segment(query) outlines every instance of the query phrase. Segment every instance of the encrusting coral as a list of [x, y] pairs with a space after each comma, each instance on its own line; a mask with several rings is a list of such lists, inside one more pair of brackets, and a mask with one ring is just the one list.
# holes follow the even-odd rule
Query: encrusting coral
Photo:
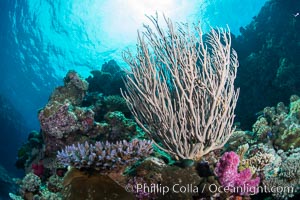
[[61, 138], [66, 137], [67, 134], [80, 130], [83, 132], [86, 132], [92, 128], [94, 124], [94, 113], [91, 109], [87, 108], [75, 107], [67, 100], [62, 104], [56, 101], [49, 104], [47, 104], [45, 108], [39, 112], [39, 118], [42, 130], [49, 135], [53, 136], [57, 138]]
[[64, 190], [62, 191], [62, 195], [64, 200], [100, 200], [105, 199], [114, 200], [112, 199], [121, 200], [130, 200], [135, 199], [133, 194], [129, 193], [122, 187], [108, 176], [99, 173], [91, 175], [75, 168], [72, 168], [66, 175], [63, 182]]

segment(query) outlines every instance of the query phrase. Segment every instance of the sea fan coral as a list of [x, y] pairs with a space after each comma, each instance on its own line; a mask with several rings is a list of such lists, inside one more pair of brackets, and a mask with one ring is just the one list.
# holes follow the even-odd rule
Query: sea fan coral
[[57, 158], [60, 163], [66, 166], [70, 165], [79, 168], [93, 168], [97, 170], [111, 169], [117, 167], [121, 165], [128, 165], [139, 159], [147, 156], [152, 153], [152, 141], [134, 139], [130, 142], [125, 141], [125, 140], [114, 143], [107, 142], [96, 142], [95, 145], [86, 142], [83, 144], [74, 144], [70, 146], [66, 146], [64, 150], [58, 151]]
[[[212, 29], [207, 35], [205, 40], [200, 26], [195, 24], [193, 32], [187, 24], [179, 23], [173, 24], [172, 20], [165, 17], [166, 27], [158, 21], [158, 15], [149, 17], [151, 25], [145, 26], [144, 37], [138, 36], [137, 55], [133, 55], [130, 51], [124, 52], [124, 59], [130, 67], [124, 80], [127, 92], [121, 90], [129, 108], [139, 126], [158, 144], [161, 149], [173, 156], [176, 160], [181, 159], [199, 160], [205, 155], [212, 151], [223, 147], [233, 132], [234, 112], [240, 89], [235, 90], [234, 82], [239, 64], [236, 53], [231, 47], [231, 35], [229, 30], [219, 29]], [[151, 29], [152, 25], [156, 29]]]

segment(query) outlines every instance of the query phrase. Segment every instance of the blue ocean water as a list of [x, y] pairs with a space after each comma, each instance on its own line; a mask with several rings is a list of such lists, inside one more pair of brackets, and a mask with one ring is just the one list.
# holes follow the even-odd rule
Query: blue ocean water
[[114, 59], [121, 65], [125, 65], [120, 55], [126, 47], [134, 47], [136, 40], [136, 30], [142, 28], [142, 23], [147, 22], [145, 14], [152, 15], [156, 12], [164, 13], [175, 20], [194, 22], [200, 21], [206, 29], [210, 26], [218, 26], [223, 27], [228, 24], [233, 34], [239, 34], [239, 28], [248, 24], [258, 12], [266, 0], [246, 0], [241, 4], [239, 0], [197, 0], [187, 1], [169, 0], [162, 3], [158, 1], [136, 1], [132, 0], [126, 1], [105, 1], [90, 0], [84, 1], [80, 0], [66, 1], [55, 0], [51, 1], [45, 0], [36, 0], [12, 1], [3, 0], [1, 4], [1, 47], [2, 45], [0, 66], [2, 72], [1, 76], [2, 82], [0, 91], [6, 95], [23, 115], [28, 125], [33, 128], [38, 128], [35, 111], [44, 105], [52, 89], [60, 83], [61, 79], [69, 69], [75, 69], [83, 76], [88, 76], [91, 69], [98, 69], [106, 61]]
[[9, 129], [1, 129], [2, 141], [9, 141], [10, 150], [4, 148], [3, 152], [7, 152], [7, 157], [1, 157], [0, 164], [4, 163], [6, 168], [12, 169], [18, 144], [27, 137], [28, 130], [35, 129], [39, 130], [39, 124], [37, 118], [37, 111], [47, 103], [49, 96], [54, 88], [62, 84], [62, 79], [68, 70], [74, 69], [84, 77], [88, 76], [91, 70], [100, 68], [104, 62], [114, 59], [120, 66], [127, 67], [122, 58], [122, 51], [127, 48], [134, 49], [136, 41], [137, 29], [141, 29], [143, 22], [147, 23], [146, 15], [152, 15], [156, 13], [164, 13], [175, 21], [201, 22], [204, 30], [217, 26], [222, 27], [229, 26], [233, 34], [239, 35], [240, 27], [246, 26], [259, 11], [266, 0], [243, 0], [243, 3], [239, 0], [193, 0], [189, 1], [179, 0], [154, 1], [140, 0], [130, 0], [126, 1], [118, 0], [113, 1], [107, 0], [72, 0], [68, 1], [54, 0], [1, 0], [0, 5], [0, 15], [1, 19], [0, 28], [0, 64], [1, 74], [0, 95], [5, 97], [19, 114], [23, 128], [15, 131], [20, 133], [11, 134]]

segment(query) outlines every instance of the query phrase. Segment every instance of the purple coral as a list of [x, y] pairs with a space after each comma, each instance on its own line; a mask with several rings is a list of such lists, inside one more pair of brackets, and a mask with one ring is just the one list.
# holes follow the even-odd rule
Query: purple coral
[[260, 179], [261, 178], [257, 177], [253, 179], [252, 178], [251, 170], [249, 168], [245, 169], [238, 173], [239, 157], [236, 153], [231, 151], [232, 152], [226, 152], [221, 158], [217, 164], [215, 171], [215, 172], [219, 179], [220, 184], [225, 188], [225, 187], [229, 188], [231, 192], [236, 193], [243, 195], [254, 194], [258, 192], [256, 187], [260, 184]]
[[147, 190], [141, 189], [137, 186], [142, 185], [147, 185], [147, 182], [141, 177], [134, 177], [128, 181], [127, 187], [131, 188], [133, 193], [135, 196], [137, 200], [151, 199], [155, 199], [154, 197], [154, 193], [148, 192]]
[[99, 170], [115, 168], [121, 165], [125, 165], [130, 164], [139, 159], [147, 156], [152, 153], [152, 141], [134, 139], [130, 143], [124, 140], [116, 143], [105, 142], [96, 142], [95, 145], [85, 142], [84, 144], [80, 144], [68, 146], [66, 146], [64, 150], [58, 151], [57, 158], [60, 163], [66, 166], [70, 165], [79, 168], [93, 168]]

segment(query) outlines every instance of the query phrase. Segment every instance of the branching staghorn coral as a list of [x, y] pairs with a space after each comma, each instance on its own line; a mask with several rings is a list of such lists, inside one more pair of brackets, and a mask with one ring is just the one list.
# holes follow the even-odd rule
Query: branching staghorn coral
[[274, 160], [274, 156], [271, 154], [259, 152], [257, 152], [254, 156], [247, 159], [242, 159], [239, 168], [240, 170], [248, 168], [250, 168], [252, 173], [254, 174], [255, 173], [262, 171], [266, 165], [268, 165]]
[[202, 29], [197, 24], [192, 31], [187, 24], [179, 24], [175, 27], [170, 19], [165, 18], [167, 28], [164, 30], [158, 21], [158, 17], [149, 17], [154, 27], [153, 31], [149, 26], [145, 26], [146, 31], [138, 35], [137, 56], [133, 55], [128, 51], [124, 54], [124, 58], [131, 68], [126, 77], [125, 84], [128, 92], [122, 92], [124, 97], [137, 122], [154, 141], [162, 145], [157, 145], [177, 159], [191, 159], [198, 160], [204, 155], [215, 149], [222, 148], [233, 132], [234, 111], [238, 97], [239, 91], [234, 89], [234, 83], [238, 66], [237, 54], [231, 47], [230, 31], [226, 31], [222, 29], [211, 30], [204, 43]]
[[57, 157], [58, 161], [62, 164], [66, 166], [73, 166], [77, 168], [93, 168], [97, 170], [102, 170], [115, 168], [121, 165], [128, 165], [136, 161], [141, 158], [146, 157], [152, 153], [152, 141], [134, 139], [130, 143], [124, 140], [119, 142], [114, 143], [104, 142], [96, 142], [95, 145], [85, 142], [84, 144], [80, 144], [68, 146], [65, 147], [65, 149], [58, 152]]

